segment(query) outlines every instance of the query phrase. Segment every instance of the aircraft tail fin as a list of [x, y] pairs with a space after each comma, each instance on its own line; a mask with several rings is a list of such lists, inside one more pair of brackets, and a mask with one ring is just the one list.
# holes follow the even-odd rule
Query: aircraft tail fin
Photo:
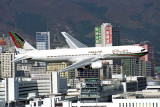
[[34, 50], [36, 49], [32, 46], [30, 44], [17, 34], [13, 32], [9, 32], [10, 35], [15, 45], [17, 54], [25, 53], [27, 51]]

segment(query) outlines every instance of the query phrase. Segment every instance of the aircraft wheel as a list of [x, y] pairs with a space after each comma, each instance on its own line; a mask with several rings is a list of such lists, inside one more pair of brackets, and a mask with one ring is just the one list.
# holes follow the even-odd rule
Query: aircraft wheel
[[83, 68], [79, 68], [76, 70], [80, 71], [83, 71]]
[[139, 64], [139, 60], [136, 60], [136, 64]]

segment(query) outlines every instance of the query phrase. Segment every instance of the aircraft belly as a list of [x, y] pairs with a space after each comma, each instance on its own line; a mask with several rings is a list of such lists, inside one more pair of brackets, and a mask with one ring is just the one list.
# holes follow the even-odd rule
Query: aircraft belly
[[131, 58], [137, 58], [137, 56], [123, 56], [113, 55], [115, 56], [110, 55], [109, 56], [105, 56], [104, 58], [105, 60], [118, 59]]
[[68, 58], [64, 57], [59, 57], [55, 58], [42, 58], [32, 59], [36, 61], [47, 62], [64, 62], [68, 61]]

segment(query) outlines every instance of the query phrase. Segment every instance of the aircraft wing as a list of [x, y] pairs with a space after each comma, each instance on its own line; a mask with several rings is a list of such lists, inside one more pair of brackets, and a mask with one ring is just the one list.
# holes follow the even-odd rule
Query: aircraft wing
[[18, 56], [13, 60], [10, 62], [17, 62], [21, 60], [30, 59], [32, 57], [29, 57], [25, 55], [26, 56]]
[[66, 68], [65, 68], [59, 71], [61, 72], [65, 72], [71, 70], [72, 70], [83, 67], [89, 65], [93, 62], [99, 60], [99, 58], [98, 58], [92, 57], [94, 58], [90, 58], [82, 60], [71, 65]]
[[71, 48], [83, 48], [87, 47], [87, 46], [83, 44], [71, 36], [67, 33], [65, 32], [61, 32], [64, 37], [65, 37], [66, 41]]

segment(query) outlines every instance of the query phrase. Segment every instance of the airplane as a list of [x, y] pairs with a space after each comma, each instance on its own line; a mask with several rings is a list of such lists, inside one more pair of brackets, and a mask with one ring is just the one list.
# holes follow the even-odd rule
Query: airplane
[[16, 50], [17, 54], [12, 62], [16, 62], [22, 60], [29, 60], [45, 62], [73, 62], [73, 64], [59, 71], [64, 72], [76, 69], [83, 69], [83, 67], [87, 67], [88, 66], [93, 69], [97, 69], [102, 68], [103, 62], [100, 60], [124, 59], [122, 58], [138, 58], [148, 54], [148, 51], [145, 49], [143, 47], [130, 45], [131, 46], [119, 46], [99, 47], [88, 47], [77, 40], [65, 32], [61, 32], [69, 46], [71, 47], [69, 48], [65, 49], [61, 49], [41, 50], [37, 50], [15, 32], [9, 32], [10, 35], [15, 45]]

